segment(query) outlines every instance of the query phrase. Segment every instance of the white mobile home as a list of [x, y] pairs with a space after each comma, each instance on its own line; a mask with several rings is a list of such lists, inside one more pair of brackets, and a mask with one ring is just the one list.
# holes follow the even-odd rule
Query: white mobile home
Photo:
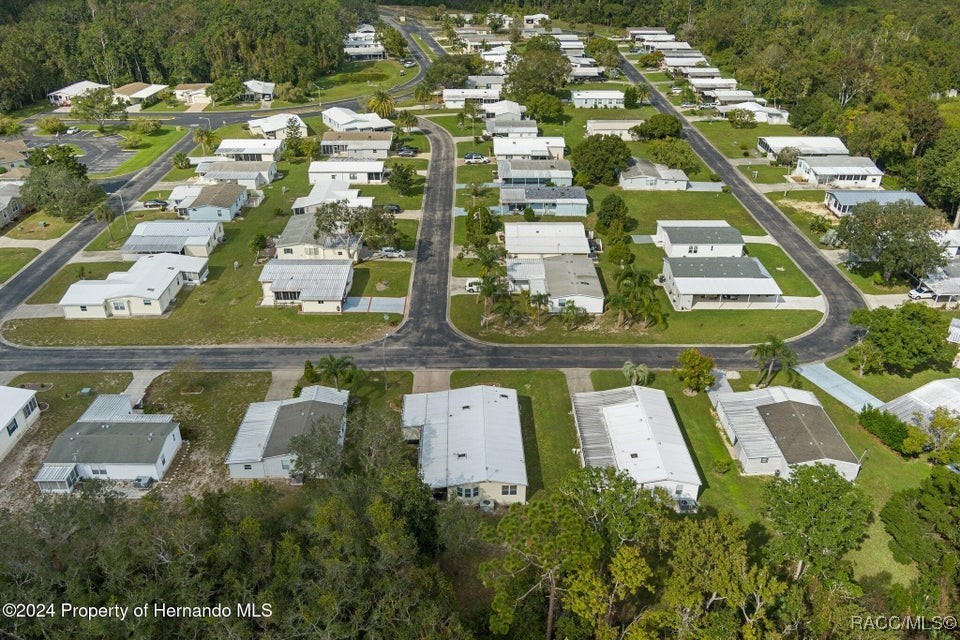
[[884, 173], [874, 163], [869, 157], [845, 156], [802, 156], [798, 158], [796, 168], [793, 173], [795, 177], [812, 184], [843, 188], [868, 188], [879, 189]]
[[574, 255], [590, 255], [591, 250], [584, 226], [581, 222], [509, 222], [504, 224], [504, 240], [506, 251], [509, 257], [520, 258], [542, 258], [567, 254]]
[[604, 297], [603, 290], [594, 261], [584, 255], [561, 255], [542, 258], [508, 258], [506, 262], [508, 284], [512, 293], [525, 291], [531, 294], [544, 294], [548, 296], [547, 313], [558, 313], [567, 305], [573, 304], [592, 315], [601, 315], [604, 310]]
[[175, 220], [155, 220], [138, 223], [134, 228], [130, 236], [121, 249], [123, 260], [137, 260], [140, 256], [159, 253], [171, 253], [197, 257], [208, 257], [218, 245], [225, 240], [222, 222], [198, 222]]
[[486, 119], [484, 129], [484, 133], [492, 137], [527, 138], [536, 138], [539, 134], [538, 125], [535, 120], [522, 120], [509, 115]]
[[566, 145], [564, 137], [495, 137], [493, 141], [493, 154], [497, 159], [516, 160], [540, 160], [563, 159]]
[[309, 184], [314, 185], [333, 181], [351, 184], [378, 184], [383, 182], [385, 177], [385, 166], [383, 160], [330, 160], [328, 161], [314, 161], [310, 163], [308, 174]]
[[565, 160], [497, 160], [497, 179], [505, 186], [520, 186], [531, 185], [554, 186], [572, 186], [573, 176], [570, 162]]
[[295, 216], [300, 216], [304, 214], [315, 214], [321, 205], [337, 202], [343, 202], [349, 207], [372, 207], [374, 203], [374, 197], [370, 196], [363, 197], [359, 195], [359, 189], [351, 189], [349, 183], [332, 180], [331, 181], [317, 182], [307, 196], [297, 198], [292, 205], [292, 209]]
[[0, 461], [4, 458], [31, 426], [39, 420], [40, 416], [35, 390], [29, 389], [5, 386], [0, 386], [0, 441]]
[[667, 257], [739, 257], [743, 255], [744, 241], [740, 232], [722, 220], [658, 220], [655, 238], [655, 244], [662, 247]]
[[912, 205], [919, 206], [925, 206], [925, 202], [913, 191], [860, 190], [828, 190], [825, 196], [824, 203], [830, 211], [839, 217], [849, 215], [857, 205], [869, 202], [874, 202], [884, 206], [898, 202], [905, 201]]
[[470, 89], [466, 88], [444, 89], [442, 92], [442, 98], [445, 108], [454, 109], [460, 109], [464, 108], [467, 102], [474, 102], [482, 104], [488, 104], [500, 101], [500, 90], [497, 86], [489, 89], [481, 88], [474, 88]]
[[753, 114], [754, 120], [758, 123], [785, 125], [789, 124], [789, 112], [784, 110], [766, 106], [752, 101], [722, 105], [717, 107], [718, 112], [722, 115], [726, 116], [730, 111], [737, 110], [745, 110]]
[[664, 165], [655, 163], [643, 158], [632, 157], [628, 162], [628, 167], [619, 173], [619, 185], [625, 190], [683, 191], [689, 187], [689, 177], [680, 169], [671, 169]]
[[571, 100], [574, 107], [579, 108], [624, 108], [624, 95], [622, 91], [610, 90], [573, 90], [571, 93]]
[[293, 215], [290, 219], [275, 244], [277, 260], [338, 260], [349, 259], [355, 262], [359, 257], [359, 250], [361, 246], [361, 236], [346, 233], [340, 234], [318, 234], [318, 227], [315, 215]]
[[238, 99], [244, 102], [267, 101], [272, 101], [275, 90], [275, 83], [252, 79], [243, 82], [244, 89]]
[[259, 278], [262, 288], [262, 296], [261, 306], [273, 307], [298, 306], [302, 313], [340, 313], [352, 284], [354, 271], [352, 260], [281, 260], [275, 259], [268, 262], [264, 267]]
[[505, 186], [500, 189], [499, 196], [499, 205], [503, 214], [514, 214], [522, 212], [529, 207], [536, 215], [547, 216], [586, 216], [589, 204], [585, 189], [581, 187], [565, 187], [523, 186], [511, 187]]
[[273, 162], [245, 161], [235, 161], [226, 160], [206, 163], [198, 165], [197, 172], [206, 183], [219, 184], [235, 184], [251, 190], [257, 190], [269, 184], [278, 176], [277, 165]]
[[215, 152], [216, 156], [236, 161], [246, 161], [275, 162], [279, 161], [284, 147], [283, 139], [225, 139], [220, 144]]
[[97, 89], [109, 88], [109, 86], [86, 80], [83, 80], [47, 94], [48, 99], [55, 107], [70, 107], [75, 98]]
[[308, 127], [299, 115], [288, 113], [281, 113], [262, 118], [258, 118], [247, 121], [248, 129], [251, 135], [259, 136], [263, 138], [277, 140], [286, 140], [288, 129], [295, 126], [301, 138], [308, 137]]
[[332, 107], [324, 110], [321, 114], [322, 121], [330, 130], [343, 132], [352, 131], [392, 131], [395, 126], [392, 122], [373, 113], [358, 113], [350, 109], [339, 107]]
[[783, 149], [790, 148], [797, 149], [801, 156], [827, 156], [848, 155], [849, 151], [840, 138], [827, 136], [762, 136], [757, 139], [757, 149], [769, 158], [775, 158]]
[[358, 131], [342, 132], [328, 131], [323, 134], [320, 149], [322, 154], [331, 156], [355, 159], [386, 159], [392, 146], [393, 134], [389, 132], [362, 132]]
[[593, 135], [611, 135], [616, 136], [625, 141], [632, 141], [633, 138], [630, 132], [632, 128], [643, 124], [644, 120], [587, 120], [586, 125], [586, 133], [588, 136]]
[[185, 198], [175, 205], [178, 215], [193, 222], [215, 222], [230, 221], [238, 216], [242, 208], [247, 202], [248, 196], [247, 187], [230, 181], [211, 185], [204, 185], [193, 195]]
[[681, 311], [693, 309], [703, 302], [739, 301], [744, 302], [778, 302], [782, 300], [781, 290], [775, 281], [758, 259], [747, 257], [709, 258], [691, 257], [675, 258], [665, 257], [663, 261], [664, 288], [674, 308]]

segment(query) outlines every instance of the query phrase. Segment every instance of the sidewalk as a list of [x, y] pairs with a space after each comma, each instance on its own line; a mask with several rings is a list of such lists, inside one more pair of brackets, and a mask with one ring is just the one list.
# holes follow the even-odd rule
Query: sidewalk
[[830, 369], [823, 363], [793, 367], [799, 374], [854, 411], [858, 413], [867, 405], [879, 407], [884, 403], [844, 377]]
[[280, 369], [271, 371], [271, 383], [264, 399], [266, 401], [291, 399], [293, 390], [303, 373], [303, 369]]

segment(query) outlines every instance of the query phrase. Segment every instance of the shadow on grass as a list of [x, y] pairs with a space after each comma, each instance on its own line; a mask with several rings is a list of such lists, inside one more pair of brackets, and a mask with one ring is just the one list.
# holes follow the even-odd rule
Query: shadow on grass
[[353, 282], [348, 295], [351, 296], [362, 296], [364, 291], [369, 283], [370, 279], [370, 270], [367, 268], [358, 268], [354, 270]]
[[543, 489], [543, 476], [539, 450], [537, 445], [532, 398], [517, 394], [518, 401], [524, 451], [528, 480], [527, 499]]

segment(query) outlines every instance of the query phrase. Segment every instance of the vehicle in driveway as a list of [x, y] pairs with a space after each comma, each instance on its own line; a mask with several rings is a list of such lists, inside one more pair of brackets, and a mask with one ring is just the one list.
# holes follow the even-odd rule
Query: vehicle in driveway
[[411, 68], [415, 66], [417, 64], [412, 60], [407, 60], [403, 62], [403, 67], [407, 68]]
[[158, 199], [151, 199], [144, 202], [143, 206], [148, 209], [154, 209], [158, 208], [160, 209], [164, 209], [168, 206], [168, 202], [164, 200]]
[[79, 132], [79, 129], [76, 127], [70, 127], [66, 129], [65, 134], [67, 135], [71, 135], [75, 134]]
[[418, 150], [412, 147], [404, 146], [399, 149], [397, 153], [399, 157], [411, 158], [417, 156]]
[[934, 297], [934, 293], [930, 290], [922, 286], [921, 286], [909, 291], [907, 295], [911, 300], [931, 299]]
[[482, 154], [474, 152], [469, 152], [464, 155], [465, 164], [481, 164], [489, 162], [488, 158]]
[[468, 281], [465, 285], [465, 290], [469, 293], [479, 293], [482, 281], [479, 279], [473, 279]]
[[406, 254], [404, 250], [392, 247], [383, 247], [380, 252], [383, 257], [388, 258], [405, 258]]
[[403, 209], [397, 204], [387, 204], [382, 206], [384, 210], [389, 213], [396, 214], [402, 212]]
[[697, 103], [688, 102], [684, 102], [679, 106], [684, 109], [694, 108], [698, 107]]

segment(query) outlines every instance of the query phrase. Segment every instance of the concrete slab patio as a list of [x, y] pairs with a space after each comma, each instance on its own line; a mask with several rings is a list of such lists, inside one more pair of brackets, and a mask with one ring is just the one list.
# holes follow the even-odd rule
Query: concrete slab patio
[[348, 297], [346, 302], [343, 308], [343, 312], [382, 313], [390, 313], [403, 314], [405, 310], [406, 297], [365, 297]]

